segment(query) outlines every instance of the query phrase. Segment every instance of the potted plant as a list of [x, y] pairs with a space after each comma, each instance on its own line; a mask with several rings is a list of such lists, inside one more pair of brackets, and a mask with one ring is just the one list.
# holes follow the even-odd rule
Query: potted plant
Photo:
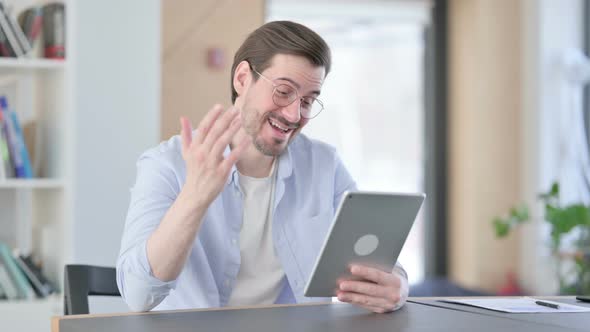
[[[549, 191], [539, 195], [539, 200], [544, 204], [544, 218], [550, 225], [550, 249], [556, 260], [556, 271], [559, 284], [560, 293], [569, 295], [578, 294], [590, 294], [590, 207], [582, 204], [561, 205], [559, 201], [559, 184], [554, 182]], [[520, 205], [510, 209], [507, 217], [497, 217], [492, 220], [497, 238], [505, 237], [518, 225], [529, 220], [529, 208], [525, 205]]]

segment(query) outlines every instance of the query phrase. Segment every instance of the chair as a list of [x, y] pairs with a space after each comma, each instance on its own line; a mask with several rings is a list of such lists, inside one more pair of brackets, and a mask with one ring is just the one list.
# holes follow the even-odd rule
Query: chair
[[105, 296], [120, 296], [116, 281], [116, 269], [113, 267], [104, 267], [85, 265], [66, 265], [64, 273], [64, 315], [89, 314], [88, 296], [92, 295]]

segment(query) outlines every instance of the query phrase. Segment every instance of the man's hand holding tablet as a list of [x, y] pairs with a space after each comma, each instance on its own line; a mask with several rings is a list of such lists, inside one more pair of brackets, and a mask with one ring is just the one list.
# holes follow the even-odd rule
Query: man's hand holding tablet
[[425, 194], [412, 194], [353, 192], [344, 195], [313, 271], [306, 287], [305, 295], [312, 297], [317, 296], [322, 297], [337, 296], [340, 301], [356, 304], [378, 313], [393, 311], [400, 307], [408, 296], [407, 278], [403, 269], [394, 266], [418, 212], [425, 198]]

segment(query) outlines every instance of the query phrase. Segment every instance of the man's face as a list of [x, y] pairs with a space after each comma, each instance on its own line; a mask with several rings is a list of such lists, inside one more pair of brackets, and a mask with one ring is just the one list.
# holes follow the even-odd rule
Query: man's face
[[276, 105], [273, 100], [274, 85], [285, 84], [295, 89], [300, 97], [318, 97], [322, 86], [325, 74], [325, 69], [311, 64], [305, 57], [279, 54], [273, 57], [270, 67], [260, 73], [270, 80], [269, 81], [261, 77], [248, 88], [244, 95], [242, 111], [243, 126], [247, 134], [251, 136], [254, 144], [261, 153], [268, 156], [278, 156], [283, 152], [289, 143], [310, 120], [300, 117], [300, 99], [298, 98], [288, 106], [282, 107]]

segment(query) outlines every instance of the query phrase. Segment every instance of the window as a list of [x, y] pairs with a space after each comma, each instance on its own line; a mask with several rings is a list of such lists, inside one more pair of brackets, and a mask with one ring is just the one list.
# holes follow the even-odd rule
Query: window
[[[320, 34], [327, 42], [332, 50], [333, 60], [332, 70], [323, 86], [321, 97], [326, 109], [308, 124], [303, 133], [335, 146], [348, 169], [356, 181], [360, 190], [402, 192], [425, 192], [424, 123], [424, 98], [425, 28], [428, 23], [429, 7], [425, 1], [402, 2], [346, 2], [335, 5], [331, 2], [307, 2], [271, 1], [268, 10], [268, 21], [287, 19], [302, 23]], [[406, 269], [412, 284], [424, 278], [424, 221], [422, 212], [415, 223], [399, 259]]]

